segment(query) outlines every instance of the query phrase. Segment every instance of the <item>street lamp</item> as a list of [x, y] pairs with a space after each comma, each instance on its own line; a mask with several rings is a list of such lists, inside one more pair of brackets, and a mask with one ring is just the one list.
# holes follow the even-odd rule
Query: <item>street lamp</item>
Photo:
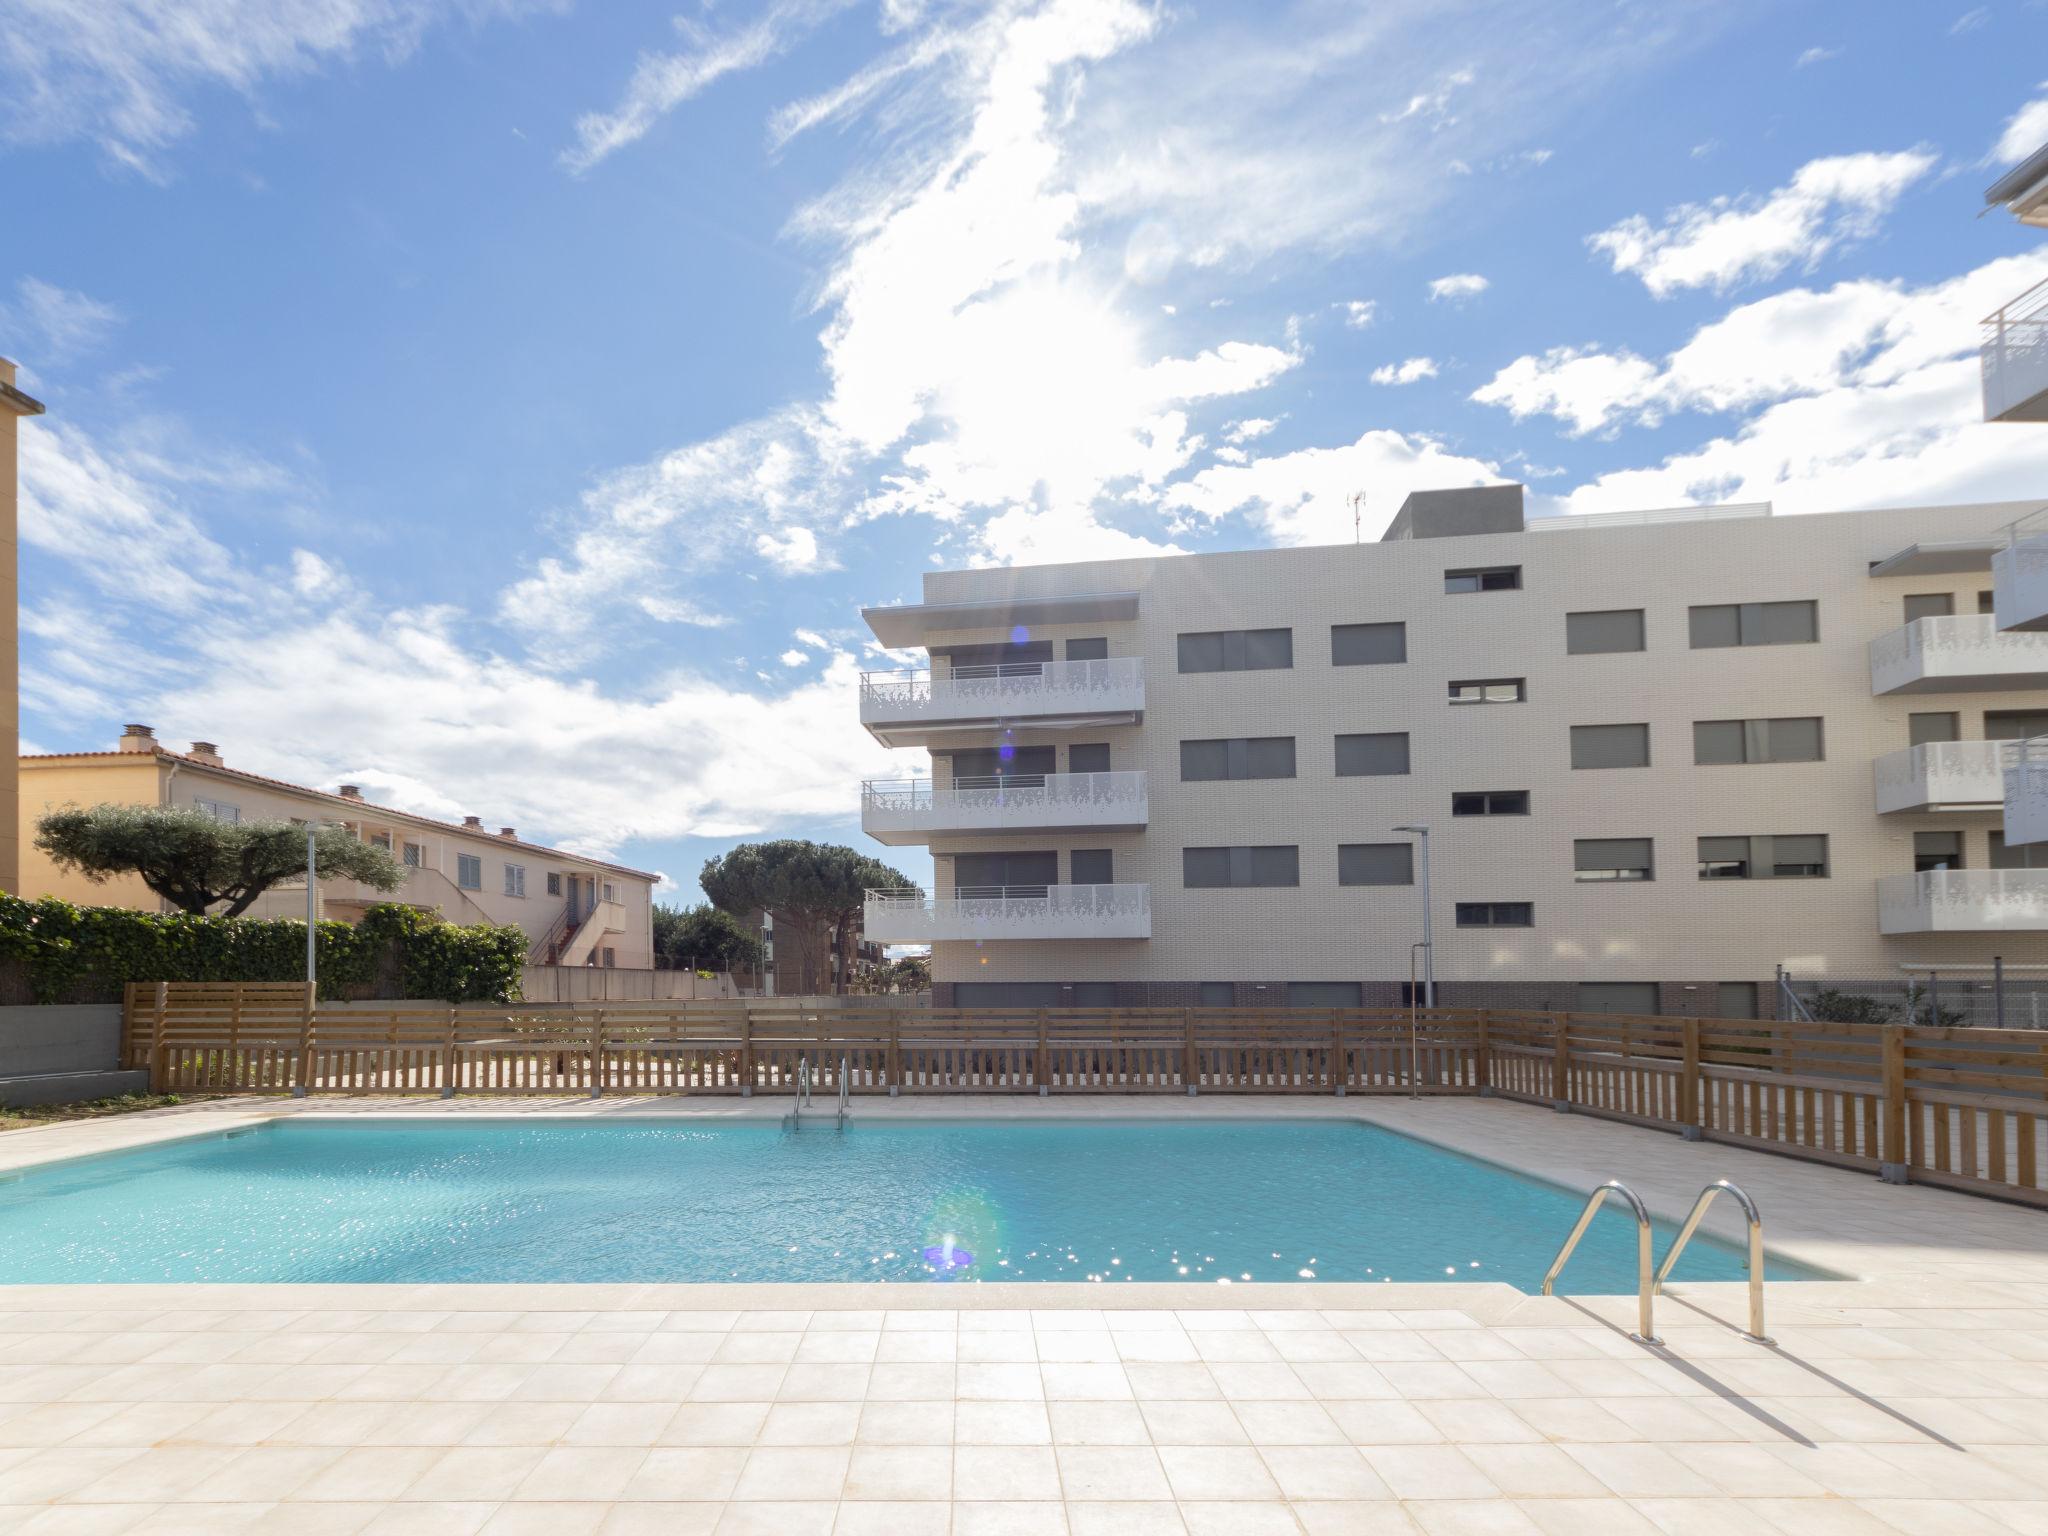
[[1430, 858], [1429, 827], [1425, 824], [1407, 824], [1391, 828], [1393, 832], [1411, 834], [1419, 839], [1420, 849], [1422, 917], [1422, 938], [1420, 946], [1424, 953], [1423, 987], [1425, 1008], [1433, 1009], [1435, 1005], [1434, 984], [1434, 960], [1430, 887]]
[[309, 819], [305, 824], [307, 857], [306, 878], [307, 903], [305, 971], [309, 999], [313, 994], [316, 983], [316, 941], [317, 899], [316, 838], [321, 823]]

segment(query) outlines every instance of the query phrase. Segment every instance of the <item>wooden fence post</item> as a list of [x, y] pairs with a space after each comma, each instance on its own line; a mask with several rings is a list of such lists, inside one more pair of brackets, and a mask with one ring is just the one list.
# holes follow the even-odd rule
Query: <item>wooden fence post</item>
[[1050, 1054], [1048, 1034], [1048, 1016], [1046, 1010], [1039, 1009], [1036, 1016], [1037, 1033], [1035, 1074], [1039, 1097], [1049, 1096], [1050, 1070]]
[[594, 1098], [602, 1097], [603, 1089], [603, 1071], [605, 1010], [601, 1007], [594, 1011], [588, 1054], [588, 1069], [589, 1097]]
[[1555, 1047], [1553, 1063], [1553, 1109], [1561, 1113], [1570, 1111], [1570, 1066], [1569, 1013], [1557, 1012], [1551, 1015], [1555, 1033]]
[[1909, 1153], [1907, 1143], [1907, 1109], [1905, 1055], [1905, 1028], [1902, 1024], [1881, 1025], [1881, 1066], [1883, 1105], [1880, 1159], [1880, 1177], [1884, 1182], [1903, 1185], [1909, 1182]]
[[902, 1079], [901, 1046], [900, 1042], [902, 1015], [898, 1010], [891, 1008], [889, 1016], [889, 1035], [885, 1071], [885, 1079], [889, 1096], [899, 1096]]
[[1682, 1055], [1678, 1105], [1681, 1134], [1687, 1140], [1702, 1140], [1704, 1134], [1700, 1110], [1700, 1020], [1688, 1016], [1682, 1024]]
[[1183, 1081], [1187, 1096], [1198, 1096], [1200, 1075], [1199, 1057], [1196, 1042], [1194, 1009], [1183, 1008]]
[[1334, 1096], [1346, 1097], [1348, 1076], [1345, 1063], [1344, 1021], [1342, 1014], [1333, 1014], [1331, 1022], [1332, 1028], [1331, 1052], [1328, 1075], [1334, 1090]]
[[314, 989], [309, 984], [302, 999], [301, 1022], [295, 1068], [295, 1082], [291, 1085], [292, 1097], [305, 1097], [310, 1090], [312, 1079], [312, 1063], [315, 1023], [315, 1006]]
[[741, 1023], [741, 1081], [740, 1090], [742, 1097], [752, 1097], [756, 1078], [756, 1067], [752, 1028], [751, 1005], [743, 1005]]
[[445, 1099], [453, 1098], [457, 1092], [458, 1076], [458, 1034], [459, 1010], [452, 1004], [447, 1010], [440, 1096]]
[[1473, 1082], [1479, 1096], [1492, 1097], [1491, 1066], [1490, 1010], [1481, 1008], [1476, 1014], [1476, 1041], [1474, 1053]]

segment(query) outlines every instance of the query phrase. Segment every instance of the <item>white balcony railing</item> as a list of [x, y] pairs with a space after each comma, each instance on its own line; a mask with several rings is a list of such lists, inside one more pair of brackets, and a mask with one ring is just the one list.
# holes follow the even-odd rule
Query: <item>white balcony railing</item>
[[1147, 775], [1141, 771], [1028, 775], [998, 779], [957, 780], [949, 787], [934, 787], [930, 781], [865, 782], [862, 787], [862, 829], [884, 843], [909, 843], [949, 832], [1001, 832], [1015, 830], [1141, 828], [1148, 822]]
[[2001, 633], [1993, 615], [1962, 615], [1922, 618], [1881, 635], [1868, 644], [1873, 695], [2048, 687], [2048, 633]]
[[1092, 717], [1141, 714], [1144, 707], [1144, 683], [1141, 657], [1117, 657], [1084, 661], [1061, 661], [966, 668], [942, 676], [923, 669], [863, 674], [860, 690], [860, 719], [865, 726], [878, 727], [968, 723], [1041, 717]]
[[1110, 884], [976, 888], [973, 894], [930, 897], [919, 891], [869, 891], [864, 904], [863, 933], [867, 939], [886, 944], [965, 940], [1032, 939], [1053, 940], [1150, 938], [1149, 884]]
[[2048, 931], [2048, 869], [1996, 869], [1992, 870], [1945, 870], [1885, 877], [1878, 881], [1879, 928], [1886, 935], [1925, 934], [1947, 932], [1978, 933]]
[[2001, 632], [2048, 630], [2048, 507], [2016, 521], [2005, 530], [2005, 545], [1992, 553], [1995, 619]]
[[1992, 810], [2003, 801], [2005, 793], [2000, 741], [1980, 740], [1929, 743], [1912, 746], [1877, 758], [1874, 764], [1875, 805], [1879, 814], [1965, 808]]
[[2008, 847], [2048, 842], [2048, 737], [2034, 737], [2002, 743], [2003, 838]]
[[2048, 420], [2048, 281], [2042, 282], [1985, 319], [1980, 347], [1985, 421], [2030, 422]]

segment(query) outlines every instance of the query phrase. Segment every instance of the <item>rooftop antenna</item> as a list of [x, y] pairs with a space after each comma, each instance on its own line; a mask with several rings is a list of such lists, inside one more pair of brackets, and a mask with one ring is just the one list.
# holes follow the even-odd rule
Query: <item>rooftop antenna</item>
[[1362, 514], [1367, 498], [1365, 491], [1359, 490], [1350, 494], [1346, 503], [1353, 512], [1354, 522], [1354, 544], [1362, 543]]

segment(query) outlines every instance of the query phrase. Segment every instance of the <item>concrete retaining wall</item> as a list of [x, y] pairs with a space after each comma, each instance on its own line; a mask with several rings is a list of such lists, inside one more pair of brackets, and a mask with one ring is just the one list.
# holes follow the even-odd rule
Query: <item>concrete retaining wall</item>
[[0, 1006], [0, 1103], [10, 1107], [67, 1102], [147, 1091], [148, 1076], [145, 1072], [118, 1069], [122, 1008], [114, 1004]]

